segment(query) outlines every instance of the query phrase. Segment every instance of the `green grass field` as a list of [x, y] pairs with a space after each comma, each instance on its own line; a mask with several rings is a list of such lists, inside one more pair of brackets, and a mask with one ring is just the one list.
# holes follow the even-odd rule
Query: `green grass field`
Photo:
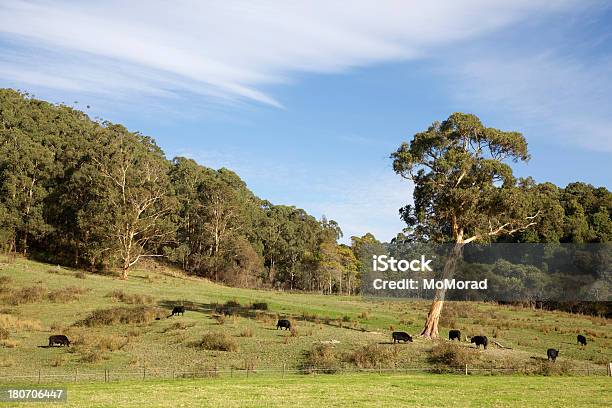
[[[429, 306], [427, 302], [365, 300], [360, 297], [345, 297], [232, 288], [195, 278], [152, 264], [133, 271], [128, 282], [111, 275], [79, 274], [75, 271], [22, 259], [11, 262], [0, 258], [4, 292], [0, 292], [0, 325], [4, 326], [9, 336], [0, 342], [0, 365], [5, 373], [32, 373], [41, 370], [49, 374], [82, 370], [139, 370], [145, 367], [150, 376], [161, 370], [241, 369], [262, 370], [266, 368], [298, 368], [303, 364], [305, 353], [321, 342], [332, 343], [337, 355], [346, 355], [367, 344], [376, 344], [392, 351], [392, 367], [431, 367], [430, 352], [436, 343], [416, 337], [413, 344], [390, 345], [390, 328], [418, 335]], [[446, 337], [449, 328], [457, 328], [467, 335], [483, 334], [511, 349], [502, 349], [492, 346], [487, 350], [475, 351], [466, 341], [461, 344], [470, 354], [470, 367], [522, 368], [541, 365], [548, 347], [560, 348], [561, 353], [556, 366], [605, 374], [605, 364], [612, 359], [612, 331], [606, 319], [490, 304], [458, 302], [446, 304], [441, 323], [441, 336]], [[129, 295], [149, 295], [152, 299], [151, 307], [167, 308], [174, 304], [185, 303], [190, 310], [181, 317], [164, 318], [136, 324], [116, 324], [92, 327], [74, 326], [95, 310], [117, 307], [139, 307], [107, 296], [117, 289]], [[85, 291], [73, 299], [49, 299], [48, 295], [20, 304], [11, 301], [10, 292], [40, 285], [45, 293], [68, 287], [80, 287]], [[232, 338], [238, 347], [238, 351], [207, 351], [191, 345], [207, 333], [222, 334]], [[210, 305], [231, 300], [242, 305], [233, 316], [226, 316], [222, 325], [213, 315]], [[45, 348], [49, 335], [64, 333], [76, 343], [71, 347]], [[275, 330], [275, 323], [278, 316], [287, 316], [297, 322], [297, 333], [293, 336], [287, 331]], [[267, 302], [268, 312], [256, 312], [247, 308], [254, 302]], [[589, 337], [589, 345], [583, 349], [575, 344], [578, 332]], [[353, 365], [344, 359], [341, 364], [349, 369]]]
[[[162, 407], [170, 406], [177, 407], [255, 407], [285, 406], [304, 407], [423, 407], [427, 406], [478, 407], [527, 407], [531, 406], [552, 407], [579, 407], [609, 406], [612, 402], [612, 394], [609, 378], [599, 377], [469, 376], [443, 375], [335, 375], [271, 377], [209, 379], [191, 380], [68, 384], [68, 404], [61, 406], [80, 407], [127, 407], [131, 406]], [[39, 406], [39, 403], [26, 404], [18, 403], [13, 406]]]

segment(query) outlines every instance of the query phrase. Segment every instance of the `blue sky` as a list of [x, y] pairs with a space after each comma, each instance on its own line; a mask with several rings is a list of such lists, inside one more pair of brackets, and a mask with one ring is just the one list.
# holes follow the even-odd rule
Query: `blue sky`
[[397, 210], [411, 200], [411, 185], [393, 173], [388, 155], [416, 132], [456, 111], [476, 113], [486, 125], [525, 133], [533, 160], [515, 167], [517, 174], [562, 185], [578, 180], [611, 188], [612, 161], [612, 9], [605, 1], [494, 1], [488, 0], [420, 1], [288, 2], [273, 1], [175, 2], [153, 1], [124, 3], [112, 0], [97, 6], [88, 2], [0, 1], [0, 86], [24, 89], [43, 99], [74, 104], [90, 113], [153, 136], [169, 157], [182, 154], [213, 168], [224, 166], [236, 170], [257, 195], [276, 203], [292, 204], [339, 221], [346, 238], [369, 231], [386, 241], [402, 229]]

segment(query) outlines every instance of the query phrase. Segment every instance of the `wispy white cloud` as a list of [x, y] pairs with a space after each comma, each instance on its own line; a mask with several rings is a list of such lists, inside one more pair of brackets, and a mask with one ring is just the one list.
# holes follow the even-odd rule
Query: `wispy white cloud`
[[530, 132], [530, 139], [546, 136], [549, 143], [581, 147], [585, 149], [612, 152], [612, 119], [609, 106], [612, 89], [612, 61], [610, 57], [582, 59], [549, 51], [532, 54], [524, 50], [522, 54], [502, 53], [492, 50], [484, 57], [468, 58], [448, 74], [456, 80], [455, 97], [465, 105], [477, 106], [483, 110], [502, 112], [511, 121], [519, 123]]
[[86, 2], [34, 0], [4, 0], [0, 5], [0, 37], [19, 46], [0, 55], [0, 71], [6, 81], [71, 91], [81, 91], [105, 95], [169, 96], [183, 92], [196, 93], [226, 101], [249, 100], [280, 107], [282, 103], [263, 90], [268, 85], [289, 81], [293, 72], [335, 72], [379, 62], [419, 57], [434, 47], [471, 38], [507, 25], [529, 15], [567, 9], [578, 1], [515, 0], [509, 1], [477, 0], [408, 2], [399, 0], [336, 2], [321, 0], [298, 2], [257, 0], [223, 1], [184, 1], [170, 2], [161, 0]]

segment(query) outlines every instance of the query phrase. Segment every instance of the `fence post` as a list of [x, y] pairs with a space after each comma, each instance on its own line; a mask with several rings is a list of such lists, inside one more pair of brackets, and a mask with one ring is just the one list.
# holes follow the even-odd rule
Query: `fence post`
[[612, 362], [609, 362], [608, 365], [608, 376], [612, 376]]
[[77, 382], [78, 374], [78, 368], [79, 367], [75, 368], [75, 374], [74, 381]]
[[468, 375], [468, 364], [465, 364], [465, 375]]
[[39, 369], [38, 372], [38, 383], [42, 382], [41, 381], [41, 369]]
[[146, 366], [143, 366], [143, 374], [142, 379], [145, 380], [146, 376]]
[[282, 376], [284, 379], [285, 375], [285, 370], [286, 366], [285, 368], [285, 363], [283, 363], [283, 367]]
[[588, 361], [586, 364], [587, 372], [587, 376], [590, 376], [590, 369]]
[[230, 378], [233, 378], [233, 367], [234, 366], [230, 367]]

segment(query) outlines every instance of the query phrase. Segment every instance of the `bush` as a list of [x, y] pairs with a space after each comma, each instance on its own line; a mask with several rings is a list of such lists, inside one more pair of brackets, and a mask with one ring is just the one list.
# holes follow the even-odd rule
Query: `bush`
[[218, 323], [220, 325], [221, 325], [225, 324], [226, 320], [226, 315], [224, 314], [216, 314], [212, 316]]
[[434, 364], [439, 364], [451, 367], [461, 367], [467, 364], [474, 364], [478, 359], [478, 353], [473, 349], [452, 343], [442, 341], [435, 345], [430, 352], [429, 361]]
[[205, 350], [234, 352], [239, 350], [237, 342], [231, 337], [227, 334], [222, 332], [216, 333], [211, 332], [205, 334], [202, 339], [192, 344], [192, 346]]
[[252, 304], [251, 309], [256, 310], [268, 311], [268, 304], [265, 302], [257, 302]]
[[3, 286], [12, 284], [13, 281], [11, 277], [4, 275], [2, 276], [0, 276], [0, 286]]
[[118, 307], [107, 309], [101, 309], [93, 311], [89, 316], [74, 325], [81, 326], [93, 327], [96, 326], [106, 326], [118, 324], [135, 324], [148, 323], [164, 316], [166, 312], [161, 309], [154, 307], [144, 306], [134, 307], [135, 308]]
[[566, 375], [571, 373], [571, 369], [573, 368], [571, 363], [567, 361], [557, 361], [555, 362], [545, 361], [532, 372], [535, 374], [548, 376], [553, 375]]
[[319, 344], [314, 346], [311, 350], [307, 352], [301, 369], [306, 373], [320, 372], [332, 374], [336, 372], [339, 368], [339, 364], [340, 362], [332, 345], [324, 344]]
[[240, 303], [235, 300], [228, 300], [224, 305], [225, 308], [239, 308], [241, 307]]
[[28, 287], [23, 287], [19, 289], [15, 289], [7, 292], [4, 297], [4, 301], [12, 305], [17, 305], [31, 303], [36, 303], [42, 301], [47, 291], [44, 287], [40, 286], [32, 286]]
[[74, 277], [80, 279], [85, 279], [86, 277], [85, 273], [81, 271], [74, 273]]
[[84, 293], [88, 291], [88, 289], [81, 288], [74, 286], [70, 286], [65, 288], [52, 291], [48, 293], [47, 297], [51, 302], [58, 303], [66, 303], [78, 300], [80, 296]]
[[384, 346], [377, 344], [369, 344], [353, 351], [347, 355], [346, 360], [359, 368], [364, 368], [366, 369], [384, 367], [390, 367], [394, 366], [396, 360], [396, 356], [394, 348]]
[[106, 354], [99, 350], [91, 350], [87, 352], [81, 357], [80, 362], [87, 363], [97, 363], [102, 361], [108, 359], [108, 355], [107, 357]]
[[154, 299], [151, 295], [135, 294], [127, 294], [123, 291], [118, 289], [107, 294], [106, 297], [109, 297], [115, 301], [117, 301], [128, 304], [137, 304], [141, 305], [150, 304], [154, 303]]
[[9, 338], [10, 334], [9, 330], [5, 328], [1, 327], [0, 328], [0, 340], [5, 340]]

